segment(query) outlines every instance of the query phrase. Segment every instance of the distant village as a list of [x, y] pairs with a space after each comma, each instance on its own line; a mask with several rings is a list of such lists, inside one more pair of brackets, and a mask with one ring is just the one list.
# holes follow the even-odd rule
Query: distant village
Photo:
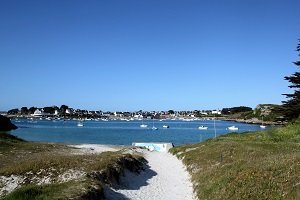
[[188, 119], [217, 117], [223, 119], [246, 120], [250, 122], [255, 122], [261, 121], [261, 118], [265, 117], [265, 121], [274, 121], [279, 117], [274, 114], [274, 109], [278, 105], [268, 104], [260, 104], [254, 109], [249, 107], [243, 106], [213, 110], [204, 110], [182, 111], [169, 110], [167, 111], [143, 111], [141, 110], [133, 112], [121, 112], [97, 111], [77, 109], [72, 108], [66, 105], [56, 106], [50, 106], [41, 108], [33, 107], [27, 108], [29, 107], [16, 108], [9, 110], [6, 112], [0, 112], [1, 115], [5, 115], [11, 118], [37, 118], [44, 119], [42, 118], [51, 119], [99, 119], [105, 120], [112, 119], [122, 119], [126, 120], [143, 119], [174, 119], [179, 118]]
[[171, 110], [165, 111], [143, 111], [141, 110], [133, 112], [112, 112], [96, 111], [77, 109], [71, 108], [65, 105], [59, 107], [55, 106], [39, 108], [35, 107], [31, 107], [29, 108], [25, 107], [12, 109], [6, 112], [1, 112], [2, 115], [7, 115], [11, 117], [34, 117], [41, 118], [39, 117], [54, 118], [88, 118], [92, 119], [99, 118], [107, 119], [118, 118], [133, 118], [164, 119], [169, 118], [184, 117], [191, 118], [205, 116], [222, 115], [222, 110], [210, 110], [178, 111]]

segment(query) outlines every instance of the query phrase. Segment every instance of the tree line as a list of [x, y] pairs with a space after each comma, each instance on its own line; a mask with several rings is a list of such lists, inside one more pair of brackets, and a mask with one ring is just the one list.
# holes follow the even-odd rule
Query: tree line
[[51, 114], [54, 114], [56, 110], [57, 111], [61, 114], [65, 114], [67, 109], [69, 109], [70, 108], [66, 105], [61, 105], [60, 107], [56, 106], [49, 106], [41, 108], [33, 107], [27, 108], [29, 107], [21, 107], [21, 109], [15, 108], [8, 111], [7, 113], [11, 115], [21, 114], [22, 115], [28, 115], [32, 114], [38, 109], [43, 109], [43, 112]]

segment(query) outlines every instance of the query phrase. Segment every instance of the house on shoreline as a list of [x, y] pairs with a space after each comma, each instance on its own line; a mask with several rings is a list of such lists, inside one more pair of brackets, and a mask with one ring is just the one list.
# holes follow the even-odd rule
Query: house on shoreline
[[52, 114], [46, 113], [42, 110], [38, 109], [37, 108], [31, 116], [36, 117], [51, 116], [52, 116]]

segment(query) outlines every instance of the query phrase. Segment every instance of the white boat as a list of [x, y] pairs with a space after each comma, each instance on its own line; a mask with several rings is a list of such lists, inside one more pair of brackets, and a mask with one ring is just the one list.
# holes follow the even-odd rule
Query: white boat
[[167, 125], [163, 125], [163, 128], [169, 128], [169, 126]]
[[140, 127], [143, 128], [147, 128], [149, 126], [145, 124], [141, 124]]
[[261, 130], [262, 129], [265, 129], [267, 127], [264, 125], [260, 125]]
[[261, 129], [265, 129], [266, 127], [267, 126], [263, 125], [263, 115], [262, 118], [262, 124], [260, 126]]
[[144, 124], [144, 121], [142, 117], [142, 125], [141, 123], [140, 128], [147, 128], [149, 126], [146, 124]]
[[228, 127], [228, 130], [235, 131], [239, 130], [238, 129], [238, 128], [239, 127], [232, 126]]
[[158, 128], [154, 126], [154, 120], [153, 118], [153, 123], [152, 130], [158, 130]]
[[201, 130], [207, 130], [208, 128], [208, 127], [201, 125], [203, 126], [199, 126], [198, 129]]
[[77, 125], [79, 127], [83, 127], [84, 126], [82, 122], [78, 122]]

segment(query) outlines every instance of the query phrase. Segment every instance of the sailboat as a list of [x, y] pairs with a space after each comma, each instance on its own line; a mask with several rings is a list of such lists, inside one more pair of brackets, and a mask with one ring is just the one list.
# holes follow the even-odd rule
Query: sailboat
[[146, 123], [145, 125], [142, 117], [142, 125], [141, 123], [140, 128], [147, 128], [148, 126]]
[[261, 129], [265, 129], [266, 127], [267, 126], [263, 125], [263, 115], [262, 118], [262, 124], [260, 126]]
[[197, 128], [200, 130], [207, 130], [209, 128], [207, 127], [202, 125]]
[[79, 127], [83, 127], [84, 125], [82, 120], [80, 120], [79, 122], [78, 120], [77, 126]]
[[152, 130], [157, 130], [158, 128], [154, 126], [154, 117], [153, 119], [153, 123]]

